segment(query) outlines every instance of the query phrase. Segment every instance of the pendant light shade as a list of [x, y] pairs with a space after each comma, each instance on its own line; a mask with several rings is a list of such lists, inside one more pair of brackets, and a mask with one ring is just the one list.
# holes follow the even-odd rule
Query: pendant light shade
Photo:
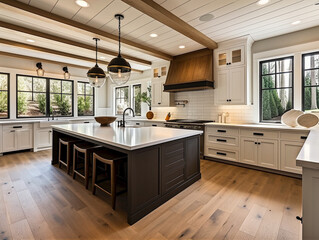
[[120, 24], [122, 19], [124, 19], [124, 16], [120, 14], [115, 14], [115, 18], [119, 20], [119, 52], [117, 57], [111, 60], [108, 66], [108, 72], [111, 80], [114, 84], [118, 85], [122, 85], [126, 83], [129, 79], [131, 74], [131, 67], [129, 63], [121, 56], [121, 39], [120, 41], [121, 34], [120, 29], [121, 25]]
[[89, 80], [90, 85], [93, 87], [99, 88], [103, 86], [105, 83], [106, 79], [106, 75], [104, 71], [98, 66], [97, 61], [97, 41], [99, 41], [99, 39], [98, 38], [94, 38], [92, 39], [96, 41], [96, 62], [95, 66], [90, 69], [87, 73], [87, 76]]

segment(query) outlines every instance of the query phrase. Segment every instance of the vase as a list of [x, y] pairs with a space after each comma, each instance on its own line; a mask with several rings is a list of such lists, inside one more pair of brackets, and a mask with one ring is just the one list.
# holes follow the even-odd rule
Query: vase
[[146, 114], [146, 118], [150, 120], [153, 119], [154, 115], [155, 114], [151, 111], [151, 107], [149, 107], [149, 110]]

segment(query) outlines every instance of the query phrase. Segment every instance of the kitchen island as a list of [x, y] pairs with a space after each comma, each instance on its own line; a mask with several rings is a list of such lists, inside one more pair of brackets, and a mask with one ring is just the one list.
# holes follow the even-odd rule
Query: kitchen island
[[199, 138], [202, 131], [175, 129], [156, 127], [117, 127], [114, 123], [107, 127], [102, 127], [94, 122], [87, 124], [70, 124], [53, 126], [53, 137], [52, 164], [58, 164], [58, 156], [59, 138], [70, 136], [127, 154], [128, 173], [127, 180], [127, 220], [129, 224], [133, 224], [159, 206], [201, 178], [200, 169], [200, 142]]

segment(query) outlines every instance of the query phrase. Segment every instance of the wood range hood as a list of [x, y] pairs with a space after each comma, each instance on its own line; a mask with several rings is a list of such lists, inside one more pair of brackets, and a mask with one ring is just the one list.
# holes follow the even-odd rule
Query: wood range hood
[[167, 79], [164, 85], [164, 92], [176, 92], [197, 90], [201, 90], [210, 88], [214, 88], [213, 73], [213, 50], [207, 49], [204, 49], [196, 51], [176, 56], [171, 60], [170, 67], [168, 72]]

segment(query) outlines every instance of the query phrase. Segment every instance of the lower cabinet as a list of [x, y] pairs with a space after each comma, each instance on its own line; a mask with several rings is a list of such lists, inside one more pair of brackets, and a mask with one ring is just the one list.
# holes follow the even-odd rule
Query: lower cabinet
[[35, 133], [35, 151], [42, 149], [50, 148], [52, 145], [52, 129], [50, 128], [45, 128], [43, 129], [38, 129]]
[[298, 166], [296, 166], [296, 159], [303, 145], [303, 142], [285, 141], [281, 141], [281, 158], [280, 169], [284, 171], [287, 171], [296, 173], [301, 174], [302, 172], [302, 168]]
[[3, 147], [2, 151], [4, 152], [8, 152], [33, 148], [32, 135], [32, 124], [24, 124], [20, 125], [5, 125], [3, 128], [3, 133], [2, 137]]

